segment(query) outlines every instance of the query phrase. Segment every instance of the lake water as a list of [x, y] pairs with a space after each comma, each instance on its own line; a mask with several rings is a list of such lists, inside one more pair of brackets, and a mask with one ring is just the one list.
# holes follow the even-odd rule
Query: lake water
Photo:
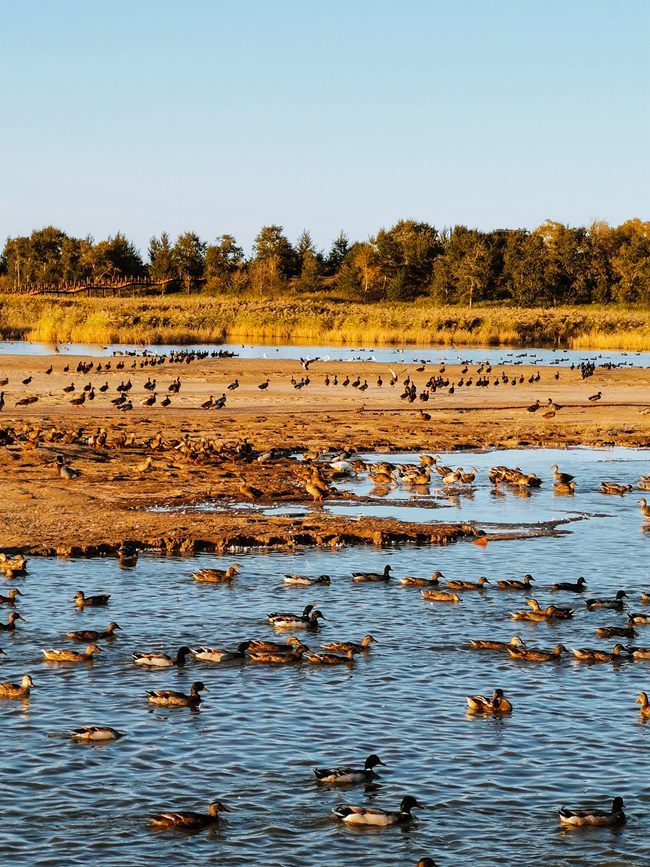
[[[257, 359], [261, 358], [298, 360], [302, 358], [318, 358], [324, 361], [373, 361], [398, 364], [455, 364], [465, 362], [472, 364], [488, 362], [494, 365], [549, 364], [565, 366], [591, 360], [595, 365], [611, 364], [619, 366], [650, 367], [650, 352], [599, 351], [531, 348], [442, 347], [438, 346], [401, 348], [387, 347], [319, 346], [295, 344], [290, 345], [240, 344], [227, 344], [166, 345], [96, 344], [58, 344], [60, 355], [104, 357], [120, 353], [148, 352], [165, 355], [172, 351], [192, 350], [213, 352], [224, 351], [231, 352], [242, 358]], [[26, 341], [0, 341], [0, 354], [37, 355], [51, 355], [55, 353], [55, 345]]]
[[[565, 659], [558, 664], [517, 663], [506, 654], [469, 651], [469, 638], [508, 639], [517, 633], [533, 647], [612, 647], [615, 641], [595, 638], [595, 626], [625, 623], [623, 613], [587, 612], [580, 596], [548, 593], [551, 582], [586, 576], [589, 596], [613, 596], [620, 587], [631, 595], [629, 610], [640, 611], [639, 592], [650, 589], [650, 532], [644, 532], [635, 492], [622, 498], [604, 496], [597, 491], [600, 479], [633, 482], [650, 470], [650, 452], [580, 449], [452, 455], [453, 464], [480, 469], [473, 495], [451, 500], [435, 490], [411, 498], [403, 489], [358, 507], [330, 505], [331, 511], [386, 509], [398, 517], [437, 520], [474, 520], [478, 525], [539, 522], [579, 516], [559, 537], [490, 542], [484, 549], [467, 541], [443, 547], [396, 547], [237, 553], [242, 572], [231, 587], [199, 585], [190, 576], [200, 566], [228, 566], [235, 557], [162, 558], [142, 556], [134, 570], [120, 570], [114, 560], [29, 560], [29, 576], [12, 582], [25, 593], [18, 608], [27, 620], [14, 635], [0, 637], [2, 680], [15, 680], [30, 672], [36, 684], [30, 703], [0, 701], [0, 753], [4, 780], [0, 837], [0, 861], [51, 867], [74, 865], [264, 865], [268, 867], [409, 867], [427, 853], [442, 865], [642, 865], [650, 862], [650, 726], [640, 721], [634, 702], [639, 691], [650, 691], [650, 662], [589, 666]], [[131, 664], [130, 652], [202, 644], [231, 647], [247, 637], [275, 637], [264, 616], [271, 610], [300, 610], [309, 602], [317, 603], [327, 617], [321, 634], [305, 639], [313, 647], [326, 640], [357, 640], [370, 631], [380, 644], [352, 667], [208, 665], [190, 661], [186, 670], [147, 672]], [[524, 593], [466, 593], [458, 606], [426, 603], [417, 588], [351, 582], [354, 569], [378, 570], [390, 562], [396, 578], [442, 570], [447, 577], [499, 579], [533, 573], [539, 602], [575, 605], [575, 619], [548, 624], [512, 623], [509, 612], [526, 607]], [[40, 648], [71, 646], [61, 633], [72, 629], [104, 627], [111, 619], [124, 629], [94, 664], [60, 668], [42, 663]], [[409, 828], [352, 830], [329, 818], [338, 803], [396, 808], [404, 794], [414, 794], [425, 806]], [[148, 830], [144, 817], [164, 809], [203, 809], [216, 797], [233, 809], [220, 829], [192, 835]], [[615, 794], [625, 798], [629, 824], [621, 830], [560, 831], [555, 809], [583, 801], [607, 807]], [[386, 762], [375, 789], [317, 787], [311, 768], [362, 761], [374, 751]], [[199, 711], [157, 709], [145, 702], [145, 688], [184, 688], [200, 678], [209, 690]], [[525, 498], [506, 491], [496, 497], [485, 468], [502, 463], [538, 472], [545, 484]], [[467, 718], [464, 696], [503, 687], [515, 707], [509, 719]], [[98, 748], [51, 736], [81, 724], [112, 724], [127, 735], [121, 740]], [[71, 599], [78, 589], [113, 593], [110, 608], [76, 612]], [[558, 497], [552, 493], [550, 466], [555, 462], [578, 479], [574, 497]], [[281, 583], [283, 572], [331, 575], [331, 587], [287, 588]], [[639, 626], [638, 646], [650, 646], [650, 626]], [[357, 493], [371, 494], [367, 480], [346, 483]], [[390, 460], [417, 462], [417, 456], [392, 455]]]

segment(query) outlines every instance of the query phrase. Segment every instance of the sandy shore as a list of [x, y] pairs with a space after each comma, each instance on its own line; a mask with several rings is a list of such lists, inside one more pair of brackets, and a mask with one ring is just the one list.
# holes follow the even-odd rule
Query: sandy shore
[[[79, 358], [4, 356], [0, 358], [0, 380], [8, 379], [0, 422], [0, 462], [4, 480], [0, 548], [62, 553], [110, 551], [124, 539], [170, 551], [223, 550], [231, 546], [316, 544], [383, 543], [400, 538], [444, 542], [474, 531], [470, 528], [373, 520], [349, 521], [324, 514], [305, 491], [306, 467], [286, 454], [260, 463], [256, 457], [272, 448], [306, 450], [310, 456], [321, 450], [395, 451], [416, 450], [426, 452], [495, 447], [595, 445], [650, 446], [650, 370], [599, 370], [586, 381], [566, 367], [494, 367], [488, 387], [476, 387], [477, 369], [427, 367], [423, 372], [406, 366], [398, 368], [399, 382], [391, 388], [389, 366], [375, 363], [313, 363], [307, 375], [298, 362], [275, 360], [210, 359], [142, 368], [127, 357], [124, 370], [115, 370], [118, 359], [86, 359], [103, 366], [110, 360], [111, 371], [74, 372]], [[252, 485], [260, 492], [254, 512], [187, 513], [147, 511], [151, 505], [181, 506], [210, 499], [225, 507], [248, 500], [241, 486]], [[454, 382], [454, 394], [440, 388], [427, 402], [400, 400], [403, 379], [410, 375], [420, 392], [432, 374]], [[112, 405], [118, 383], [131, 379], [133, 411], [121, 412]], [[309, 506], [307, 514], [291, 518], [265, 515], [261, 507], [277, 504]], [[57, 454], [81, 475], [66, 482], [56, 471]], [[95, 386], [95, 399], [77, 407], [70, 404], [88, 382]], [[150, 408], [140, 405], [151, 393], [143, 388], [149, 377], [157, 379], [157, 403]], [[178, 375], [182, 388], [166, 409], [159, 404]], [[550, 418], [545, 407], [532, 414], [526, 408], [538, 401], [545, 406], [549, 400], [562, 407]], [[201, 409], [202, 402], [227, 394], [223, 409]], [[346, 376], [369, 383], [365, 391], [341, 385]], [[16, 407], [16, 401], [29, 395], [39, 399], [28, 407]], [[336, 480], [330, 478], [334, 489], [328, 499], [355, 499], [335, 490]], [[502, 371], [518, 384], [493, 384]], [[92, 435], [104, 428], [106, 441], [95, 445]], [[309, 374], [310, 383], [296, 390], [291, 380], [299, 382]], [[252, 453], [240, 452], [244, 438], [253, 445]], [[145, 471], [138, 468], [151, 455], [153, 466]], [[587, 398], [599, 391], [603, 397], [595, 403]], [[240, 386], [232, 392], [226, 387], [236, 379]], [[62, 391], [74, 382], [75, 392]], [[257, 388], [269, 378], [267, 390]], [[107, 381], [108, 392], [98, 392]]]

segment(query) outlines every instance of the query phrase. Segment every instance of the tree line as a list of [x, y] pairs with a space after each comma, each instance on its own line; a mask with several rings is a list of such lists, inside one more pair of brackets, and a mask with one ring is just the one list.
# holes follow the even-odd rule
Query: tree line
[[193, 232], [182, 233], [173, 241], [166, 232], [150, 240], [146, 258], [122, 232], [96, 243], [91, 237], [75, 238], [52, 226], [37, 230], [30, 235], [8, 239], [0, 259], [0, 291], [18, 292], [35, 283], [59, 284], [85, 280], [98, 281], [126, 277], [148, 277], [166, 291], [201, 292], [257, 297], [291, 294], [308, 296], [323, 293], [357, 301], [406, 301], [428, 296], [440, 304], [471, 305], [482, 302], [503, 302], [526, 306], [603, 303], [650, 304], [650, 222], [632, 219], [614, 228], [601, 221], [586, 227], [571, 227], [550, 220], [534, 230], [517, 229], [479, 230], [461, 226], [445, 229], [412, 220], [402, 220], [364, 241], [351, 242], [342, 231], [327, 251], [319, 250], [306, 230], [292, 243], [280, 225], [264, 226], [258, 234], [249, 257], [233, 236], [225, 233], [210, 244]]

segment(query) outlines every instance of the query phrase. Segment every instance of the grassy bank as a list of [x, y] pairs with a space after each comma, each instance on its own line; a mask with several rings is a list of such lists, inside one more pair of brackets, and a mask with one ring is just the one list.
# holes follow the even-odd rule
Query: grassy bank
[[615, 307], [566, 307], [553, 309], [500, 307], [457, 308], [432, 306], [429, 302], [362, 304], [312, 300], [245, 300], [199, 296], [56, 300], [34, 297], [0, 295], [0, 336], [5, 339], [24, 339], [47, 342], [118, 343], [153, 343], [288, 342], [366, 345], [390, 344], [497, 345], [528, 346], [548, 344], [570, 348], [650, 350], [650, 312], [642, 310], [631, 311]]

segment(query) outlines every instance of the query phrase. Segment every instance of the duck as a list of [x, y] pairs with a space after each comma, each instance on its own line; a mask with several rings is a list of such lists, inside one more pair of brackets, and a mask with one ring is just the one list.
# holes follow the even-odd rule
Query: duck
[[437, 867], [437, 863], [433, 859], [429, 857], [425, 857], [418, 860], [416, 867]]
[[148, 667], [165, 668], [175, 666], [181, 667], [185, 665], [187, 656], [193, 653], [188, 646], [183, 646], [178, 649], [176, 656], [172, 657], [162, 652], [136, 652], [132, 653], [132, 658], [135, 664]]
[[235, 651], [230, 651], [223, 649], [201, 646], [189, 652], [189, 648], [182, 648], [193, 655], [198, 660], [203, 662], [220, 663], [244, 658], [251, 642], [245, 641], [239, 643]]
[[384, 762], [375, 754], [371, 754], [365, 761], [363, 768], [356, 768], [348, 766], [342, 766], [326, 769], [316, 768], [312, 770], [318, 783], [327, 784], [345, 784], [368, 783], [375, 779], [377, 775], [373, 769], [379, 765], [386, 767]]
[[0, 698], [11, 699], [20, 699], [29, 698], [30, 691], [35, 685], [30, 675], [25, 675], [19, 684], [7, 682], [0, 683]]
[[108, 605], [112, 594], [102, 594], [87, 596], [86, 597], [83, 591], [78, 591], [74, 597], [74, 602], [77, 607], [94, 606], [92, 607], [104, 606]]
[[636, 613], [630, 613], [627, 621], [631, 620], [635, 624], [650, 624], [650, 614]]
[[341, 655], [333, 653], [317, 653], [307, 649], [304, 654], [305, 658], [310, 664], [327, 665], [340, 665], [344, 664], [351, 665], [354, 663], [354, 650], [349, 650], [345, 655]]
[[533, 610], [534, 612], [543, 614], [547, 617], [558, 619], [572, 619], [574, 612], [573, 608], [568, 607], [563, 607], [554, 605], [550, 605], [543, 610], [536, 599], [531, 599], [526, 602]]
[[497, 581], [497, 587], [501, 590], [531, 590], [531, 583], [535, 580], [532, 575], [526, 574], [522, 580], [507, 580]]
[[264, 640], [253, 639], [246, 642], [248, 646], [248, 651], [258, 652], [267, 651], [265, 652], [289, 653], [296, 647], [307, 647], [296, 636], [291, 636], [286, 643]]
[[650, 718], [650, 703], [646, 692], [640, 692], [636, 700], [636, 704], [639, 704], [640, 706], [639, 714], [643, 717]]
[[640, 595], [640, 600], [642, 604], [650, 604], [650, 592], [646, 592], [642, 591]]
[[46, 662], [92, 662], [95, 654], [103, 652], [103, 650], [95, 644], [91, 643], [86, 648], [84, 652], [80, 652], [71, 650], [59, 650], [55, 649], [41, 650]]
[[22, 554], [15, 555], [14, 557], [8, 557], [4, 552], [0, 552], [0, 569], [4, 572], [11, 572], [15, 576], [22, 576], [27, 574], [26, 563], [27, 562], [25, 558]]
[[309, 607], [310, 611], [301, 615], [288, 613], [272, 613], [268, 615], [268, 620], [275, 628], [286, 629], [305, 628], [316, 632], [320, 627], [319, 618], [325, 618], [320, 610], [312, 610], [313, 606]]
[[69, 732], [70, 737], [74, 740], [81, 742], [105, 742], [120, 739], [124, 735], [117, 730], [108, 726], [83, 726]]
[[563, 484], [568, 484], [576, 478], [573, 475], [559, 471], [559, 468], [557, 464], [554, 464], [551, 468], [553, 472], [553, 476], [556, 482]]
[[433, 573], [431, 578], [424, 578], [413, 576], [407, 576], [399, 579], [399, 583], [404, 586], [415, 586], [438, 587], [440, 579], [445, 577], [439, 570]]
[[627, 648], [620, 644], [616, 644], [611, 653], [605, 651], [589, 648], [579, 648], [572, 651], [575, 658], [581, 661], [594, 663], [615, 662], [620, 662], [624, 660], [623, 652], [633, 657], [633, 651], [629, 651]]
[[566, 827], [607, 826], [616, 826], [624, 824], [627, 820], [624, 811], [624, 803], [622, 797], [614, 797], [610, 811], [595, 810], [573, 809], [562, 807], [558, 812], [559, 819], [561, 824]]
[[218, 823], [222, 812], [231, 812], [221, 801], [213, 801], [209, 806], [206, 814], [190, 811], [166, 812], [157, 814], [148, 818], [148, 823], [154, 827], [165, 828], [174, 828], [186, 830], [202, 830]]
[[6, 624], [0, 622], [0, 630], [5, 631], [11, 632], [16, 631], [16, 621], [20, 620], [24, 621], [24, 618], [17, 612], [12, 611], [9, 615], [8, 621]]
[[422, 597], [427, 601], [435, 601], [456, 604], [460, 602], [460, 598], [457, 594], [450, 592], [432, 589], [433, 590], [422, 590], [421, 593]]
[[555, 492], [562, 495], [571, 495], [575, 493], [576, 483], [573, 481], [567, 483], [559, 482], [554, 483], [553, 487]]
[[552, 584], [550, 589], [554, 592], [561, 591], [580, 593], [584, 592], [586, 588], [586, 580], [583, 576], [579, 577], [575, 583], [567, 582], [561, 582]]
[[631, 492], [633, 489], [633, 485], [624, 485], [606, 481], [602, 481], [600, 487], [601, 492], [605, 494], [622, 496], [627, 493]]
[[359, 582], [374, 582], [387, 581], [391, 578], [390, 573], [393, 570], [389, 564], [384, 567], [383, 573], [367, 572], [353, 572], [352, 575], [354, 581]]
[[630, 616], [626, 627], [600, 627], [595, 630], [595, 634], [599, 637], [604, 638], [616, 637], [635, 638], [638, 634], [634, 628], [634, 620], [632, 616]]
[[638, 504], [640, 505], [640, 509], [641, 513], [646, 519], [650, 519], [650, 505], [648, 505], [646, 498], [642, 498], [638, 500]]
[[470, 645], [472, 649], [506, 651], [510, 648], [520, 646], [524, 644], [523, 640], [518, 636], [513, 636], [508, 642], [489, 640], [478, 640], [474, 639], [470, 640]]
[[415, 807], [423, 807], [414, 796], [407, 796], [402, 799], [398, 810], [394, 812], [385, 811], [378, 808], [368, 808], [345, 805], [339, 805], [332, 812], [336, 817], [347, 824], [385, 827], [397, 824], [406, 824], [414, 820], [411, 810]]
[[246, 657], [249, 662], [260, 664], [292, 664], [300, 662], [304, 653], [309, 652], [309, 648], [300, 642], [286, 650], [279, 650], [249, 649]]
[[630, 647], [629, 650], [630, 656], [635, 660], [645, 660], [650, 659], [650, 648], [636, 647]]
[[16, 603], [16, 597], [24, 595], [16, 588], [11, 588], [9, 591], [7, 596], [0, 595], [0, 605], [5, 604], [10, 607], [14, 607]]
[[351, 651], [357, 653], [368, 652], [372, 643], [379, 644], [371, 634], [366, 634], [359, 643], [351, 642], [338, 642], [334, 641], [322, 646], [325, 651], [341, 653], [347, 653]]
[[466, 698], [468, 706], [468, 711], [471, 713], [498, 714], [511, 713], [513, 709], [511, 702], [505, 697], [502, 689], [496, 689], [490, 699], [480, 695], [473, 695]]
[[563, 653], [568, 653], [567, 649], [563, 644], [559, 644], [551, 651], [546, 651], [535, 649], [530, 649], [522, 645], [508, 647], [507, 649], [512, 659], [538, 662], [558, 661]]
[[618, 590], [614, 599], [602, 598], [586, 599], [586, 607], [590, 610], [601, 608], [615, 610], [622, 610], [624, 607], [624, 598], [628, 597], [624, 590]]
[[192, 576], [196, 581], [204, 583], [224, 583], [233, 580], [237, 575], [238, 571], [241, 567], [236, 563], [224, 570], [220, 569], [209, 569], [207, 568], [196, 571]]
[[83, 630], [66, 633], [66, 637], [70, 638], [77, 641], [82, 641], [93, 642], [105, 638], [114, 638], [114, 632], [121, 629], [117, 623], [111, 622], [104, 631], [87, 630]]
[[290, 574], [285, 574], [283, 578], [284, 583], [288, 585], [303, 586], [313, 586], [317, 585], [330, 586], [331, 580], [328, 575], [323, 575], [313, 578], [307, 576]]
[[475, 582], [460, 580], [453, 580], [446, 583], [447, 587], [453, 590], [483, 590], [486, 584], [490, 583], [486, 577], [481, 577]]
[[158, 705], [170, 707], [198, 707], [202, 700], [199, 692], [208, 691], [203, 682], [197, 681], [192, 684], [188, 695], [181, 692], [172, 690], [155, 690], [145, 691], [149, 702]]

